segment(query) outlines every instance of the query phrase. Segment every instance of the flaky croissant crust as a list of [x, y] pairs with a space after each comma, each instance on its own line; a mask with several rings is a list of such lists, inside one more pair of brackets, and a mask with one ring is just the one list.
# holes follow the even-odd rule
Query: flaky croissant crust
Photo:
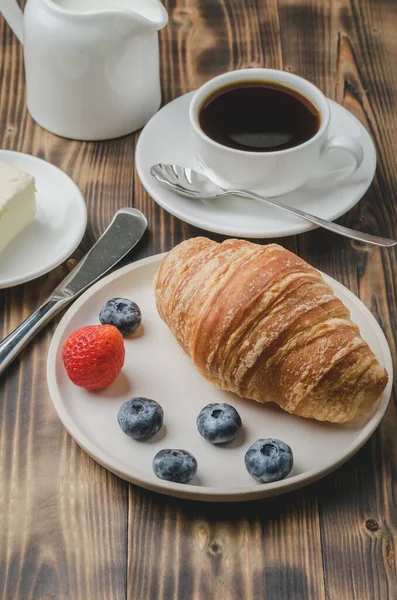
[[275, 402], [286, 411], [303, 417], [338, 423], [349, 421], [371, 410], [388, 382], [387, 374], [361, 336], [358, 327], [351, 321], [349, 312], [316, 270], [294, 254], [275, 244], [263, 246], [240, 240], [227, 240], [221, 244], [200, 236], [181, 243], [164, 257], [155, 280], [157, 310], [178, 342], [204, 376], [220, 388], [262, 403]]

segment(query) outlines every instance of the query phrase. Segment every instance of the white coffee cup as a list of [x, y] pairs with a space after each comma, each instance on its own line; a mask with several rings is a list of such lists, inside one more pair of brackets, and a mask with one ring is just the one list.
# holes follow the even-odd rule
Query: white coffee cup
[[[276, 196], [292, 191], [310, 180], [321, 171], [321, 161], [330, 150], [339, 149], [346, 151], [354, 160], [347, 160], [347, 168], [339, 169], [333, 173], [327, 170], [327, 179], [334, 183], [352, 175], [359, 167], [363, 159], [363, 150], [361, 144], [355, 139], [342, 136], [329, 137], [329, 128], [331, 112], [328, 100], [318, 88], [308, 81], [296, 75], [278, 70], [257, 68], [233, 71], [216, 77], [205, 84], [195, 93], [191, 102], [189, 115], [192, 131], [192, 141], [195, 154], [201, 169], [217, 183], [227, 189], [259, 190], [269, 196]], [[204, 102], [217, 90], [233, 83], [251, 81], [276, 82], [305, 96], [319, 111], [321, 122], [319, 129], [313, 137], [301, 144], [288, 149], [265, 152], [254, 152], [231, 148], [216, 142], [202, 131], [199, 121], [199, 114]]]

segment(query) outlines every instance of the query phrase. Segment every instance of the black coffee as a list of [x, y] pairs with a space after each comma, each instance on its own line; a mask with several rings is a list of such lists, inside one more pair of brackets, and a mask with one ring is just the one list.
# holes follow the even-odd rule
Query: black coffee
[[296, 147], [313, 137], [319, 129], [321, 122], [319, 111], [300, 93], [276, 83], [261, 81], [247, 81], [228, 85], [219, 89], [204, 101], [199, 111], [199, 121], [202, 131], [213, 140], [225, 146], [236, 149], [254, 152], [271, 152]]

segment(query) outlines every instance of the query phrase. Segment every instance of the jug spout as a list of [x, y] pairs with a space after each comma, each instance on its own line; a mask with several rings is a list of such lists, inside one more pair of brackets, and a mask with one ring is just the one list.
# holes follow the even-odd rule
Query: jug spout
[[163, 4], [158, 0], [125, 0], [130, 5], [131, 9], [141, 21], [143, 25], [152, 29], [159, 30], [166, 26], [168, 19], [168, 14]]

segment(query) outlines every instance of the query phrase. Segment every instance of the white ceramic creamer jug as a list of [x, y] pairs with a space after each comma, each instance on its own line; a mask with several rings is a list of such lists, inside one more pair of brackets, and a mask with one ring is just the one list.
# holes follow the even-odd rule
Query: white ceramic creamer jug
[[157, 111], [161, 102], [158, 31], [166, 25], [168, 18], [167, 12], [159, 0], [28, 0], [23, 15], [16, 0], [0, 0], [0, 8], [12, 29], [24, 46], [28, 109], [34, 120], [44, 128], [58, 135], [79, 140], [101, 140], [122, 136], [141, 128]]

